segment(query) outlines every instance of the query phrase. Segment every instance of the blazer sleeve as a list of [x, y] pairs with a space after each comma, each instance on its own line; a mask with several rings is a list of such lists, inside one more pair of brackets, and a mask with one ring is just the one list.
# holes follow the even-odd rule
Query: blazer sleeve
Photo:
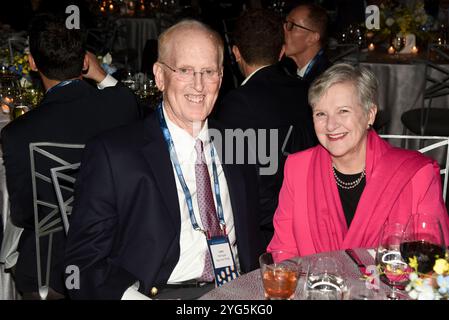
[[274, 235], [268, 246], [267, 251], [284, 250], [300, 255], [297, 247], [293, 229], [294, 199], [294, 173], [295, 167], [291, 156], [289, 156], [285, 164], [284, 173], [284, 179], [280, 193], [278, 206], [274, 215], [273, 223], [275, 230]]
[[[117, 234], [118, 217], [116, 199], [116, 192], [113, 179], [110, 160], [104, 145], [100, 140], [96, 140], [88, 144], [84, 153], [81, 168], [75, 189], [75, 201], [67, 240], [65, 260], [66, 267], [75, 266], [79, 271], [79, 286], [68, 286], [69, 295], [73, 299], [120, 299], [127, 288], [137, 281], [137, 278], [119, 266], [114, 264], [111, 259], [114, 240]], [[70, 274], [66, 274], [66, 285], [73, 281]]]
[[441, 222], [445, 240], [447, 245], [449, 245], [449, 218], [445, 204], [442, 195], [442, 187], [438, 164], [434, 162], [433, 165], [429, 164], [420, 169], [412, 179], [413, 195], [413, 203], [414, 213], [428, 213], [436, 215]]

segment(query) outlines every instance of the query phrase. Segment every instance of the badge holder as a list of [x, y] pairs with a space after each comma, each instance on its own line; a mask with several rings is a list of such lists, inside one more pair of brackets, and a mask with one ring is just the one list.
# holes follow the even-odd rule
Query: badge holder
[[218, 236], [207, 239], [208, 246], [214, 269], [215, 279], [216, 286], [219, 287], [224, 284], [238, 277], [239, 275], [235, 263], [228, 237], [226, 236]]

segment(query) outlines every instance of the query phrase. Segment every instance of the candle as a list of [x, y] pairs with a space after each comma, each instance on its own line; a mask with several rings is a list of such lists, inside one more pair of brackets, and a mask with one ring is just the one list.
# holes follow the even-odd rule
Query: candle
[[111, 3], [109, 6], [109, 10], [112, 11], [114, 10], [114, 5]]
[[388, 49], [388, 54], [394, 54], [395, 52], [395, 50], [393, 46], [390, 46]]
[[101, 8], [100, 6], [100, 11], [103, 12], [105, 12], [105, 8], [102, 6]]
[[411, 50], [411, 53], [416, 54], [418, 53], [418, 48], [415, 46], [413, 46]]
[[368, 47], [369, 52], [370, 51], [374, 51], [375, 49], [375, 47], [373, 43], [370, 43]]

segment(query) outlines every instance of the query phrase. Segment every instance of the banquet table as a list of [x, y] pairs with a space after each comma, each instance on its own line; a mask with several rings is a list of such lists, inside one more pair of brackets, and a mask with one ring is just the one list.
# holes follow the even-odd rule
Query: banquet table
[[[265, 300], [260, 270], [258, 269], [241, 276], [211, 291], [199, 298], [199, 300]], [[312, 260], [320, 257], [333, 257], [341, 264], [343, 272], [343, 276], [347, 282], [348, 289], [357, 284], [361, 281], [361, 274], [357, 266], [344, 251], [334, 251], [314, 255], [306, 256], [300, 258], [303, 272]], [[355, 251], [363, 263], [367, 266], [374, 265], [374, 250], [359, 249], [355, 249]], [[296, 293], [293, 300], [304, 300], [305, 275], [304, 274], [299, 277]], [[386, 294], [392, 289], [380, 281], [380, 286], [378, 296], [381, 299], [386, 299]], [[407, 299], [407, 296], [400, 292], [400, 299]]]

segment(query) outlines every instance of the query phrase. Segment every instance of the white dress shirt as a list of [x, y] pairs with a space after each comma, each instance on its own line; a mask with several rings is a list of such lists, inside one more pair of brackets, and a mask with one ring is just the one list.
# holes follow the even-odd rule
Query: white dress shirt
[[97, 88], [101, 90], [107, 87], [115, 86], [117, 84], [118, 80], [114, 78], [114, 77], [109, 74], [107, 74], [105, 78], [100, 82], [97, 84]]
[[299, 69], [297, 69], [297, 75], [302, 78], [303, 78], [306, 71], [308, 67], [312, 61], [314, 59], [311, 59], [303, 68]]
[[270, 65], [265, 65], [260, 67], [254, 71], [249, 75], [245, 78], [241, 84], [241, 86], [245, 85], [252, 76], [257, 72], [263, 68], [268, 66]]

